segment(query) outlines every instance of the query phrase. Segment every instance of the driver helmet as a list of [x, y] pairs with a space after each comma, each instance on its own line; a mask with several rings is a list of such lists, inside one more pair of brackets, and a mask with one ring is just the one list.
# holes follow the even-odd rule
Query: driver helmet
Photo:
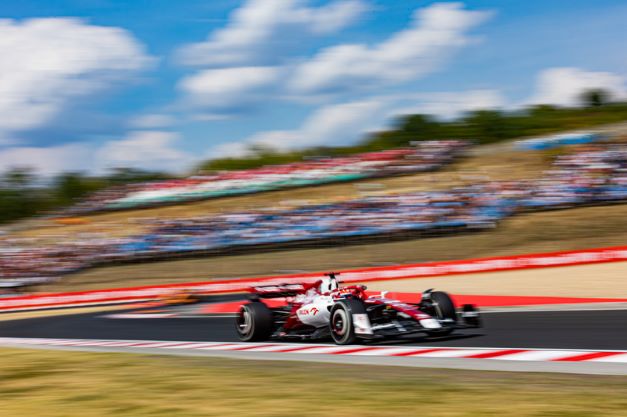
[[322, 294], [329, 293], [333, 291], [338, 289], [338, 284], [336, 279], [334, 278], [328, 277], [330, 278], [323, 278], [321, 283], [319, 286], [319, 292]]

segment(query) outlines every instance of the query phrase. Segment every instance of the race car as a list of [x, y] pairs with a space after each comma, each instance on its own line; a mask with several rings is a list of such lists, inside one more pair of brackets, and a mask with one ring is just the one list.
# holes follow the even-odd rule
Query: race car
[[[458, 311], [451, 297], [445, 292], [429, 290], [422, 292], [419, 303], [409, 303], [387, 298], [387, 291], [377, 295], [367, 295], [365, 285], [340, 286], [335, 273], [327, 273], [325, 278], [311, 283], [294, 283], [279, 285], [258, 286], [250, 288], [250, 301], [239, 308], [235, 322], [238, 335], [241, 341], [288, 340], [317, 340], [331, 338], [336, 344], [345, 345], [361, 341], [387, 339], [422, 333], [431, 336], [447, 336], [456, 329], [481, 327], [479, 311], [472, 305], [466, 304]], [[285, 298], [288, 304], [270, 308], [262, 299]]]

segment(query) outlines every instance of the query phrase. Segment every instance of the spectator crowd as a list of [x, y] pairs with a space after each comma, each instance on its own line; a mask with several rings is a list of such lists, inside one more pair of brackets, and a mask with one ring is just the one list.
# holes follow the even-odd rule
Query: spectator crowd
[[116, 210], [165, 204], [174, 204], [185, 201], [204, 199], [275, 190], [291, 187], [314, 185], [407, 173], [433, 170], [452, 161], [470, 144], [465, 141], [449, 140], [447, 141], [420, 141], [413, 147], [358, 154], [343, 157], [327, 158], [313, 158], [312, 160], [289, 164], [267, 166], [255, 169], [219, 172], [208, 175], [197, 175], [188, 178], [128, 185], [106, 189], [97, 193], [68, 210], [68, 214], [78, 214], [96, 211]]
[[115, 238], [104, 235], [86, 235], [44, 246], [31, 241], [6, 238], [0, 241], [0, 278], [53, 277], [94, 265], [95, 263], [146, 258], [154, 259], [167, 258], [175, 254], [211, 252], [222, 253], [235, 248], [248, 248], [252, 250], [262, 245], [287, 245], [305, 242], [329, 241], [341, 243], [345, 240], [382, 234], [458, 231], [495, 226], [499, 220], [520, 211], [536, 210], [620, 201], [627, 201], [627, 147], [623, 144], [594, 144], [574, 153], [558, 156], [548, 171], [540, 179], [515, 181], [483, 181], [445, 191], [411, 193], [368, 197], [338, 203], [306, 206], [290, 209], [262, 208], [252, 211], [176, 219], [144, 219], [149, 224], [146, 233], [123, 238]]

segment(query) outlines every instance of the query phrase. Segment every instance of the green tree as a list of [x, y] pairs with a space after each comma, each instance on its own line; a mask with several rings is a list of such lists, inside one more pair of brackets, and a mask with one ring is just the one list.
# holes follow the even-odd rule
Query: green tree
[[70, 172], [61, 174], [55, 178], [53, 189], [59, 205], [68, 205], [85, 196], [106, 186], [107, 183], [98, 179], [88, 177], [83, 174], [75, 172]]
[[1, 177], [2, 186], [0, 189], [0, 222], [10, 221], [34, 215], [45, 207], [47, 202], [45, 194], [41, 189], [35, 185], [36, 178], [33, 172], [30, 168], [12, 168], [4, 173]]
[[132, 183], [162, 180], [172, 178], [172, 176], [162, 172], [154, 171], [148, 171], [139, 169], [120, 167], [112, 169], [112, 172], [102, 179], [106, 180], [111, 185], [122, 185]]
[[607, 90], [601, 89], [592, 89], [586, 91], [581, 94], [581, 101], [584, 106], [589, 108], [600, 107], [606, 104], [610, 101], [611, 94]]
[[474, 138], [480, 143], [492, 143], [509, 137], [507, 131], [508, 119], [500, 111], [494, 110], [481, 110], [469, 113], [462, 121], [467, 126], [463, 134], [464, 138]]
[[2, 179], [3, 186], [7, 188], [18, 189], [25, 188], [29, 186], [34, 182], [35, 176], [32, 169], [28, 167], [16, 167], [10, 169], [3, 174]]

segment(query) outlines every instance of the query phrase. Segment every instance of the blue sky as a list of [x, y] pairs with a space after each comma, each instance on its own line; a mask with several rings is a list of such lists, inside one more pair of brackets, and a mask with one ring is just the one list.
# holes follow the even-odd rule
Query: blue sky
[[543, 1], [481, 0], [453, 3], [401, 0], [211, 0], [142, 0], [28, 0], [0, 3], [0, 51], [6, 62], [0, 62], [0, 145], [0, 168], [31, 165], [46, 175], [65, 170], [100, 172], [117, 165], [182, 172], [204, 158], [245, 153], [250, 144], [263, 144], [282, 149], [352, 143], [369, 131], [385, 128], [396, 115], [411, 112], [427, 112], [444, 118], [484, 107], [516, 107], [536, 103], [573, 104], [581, 90], [597, 86], [611, 90], [618, 99], [627, 97], [624, 23], [627, 19], [627, 3], [615, 0], [549, 0]]

